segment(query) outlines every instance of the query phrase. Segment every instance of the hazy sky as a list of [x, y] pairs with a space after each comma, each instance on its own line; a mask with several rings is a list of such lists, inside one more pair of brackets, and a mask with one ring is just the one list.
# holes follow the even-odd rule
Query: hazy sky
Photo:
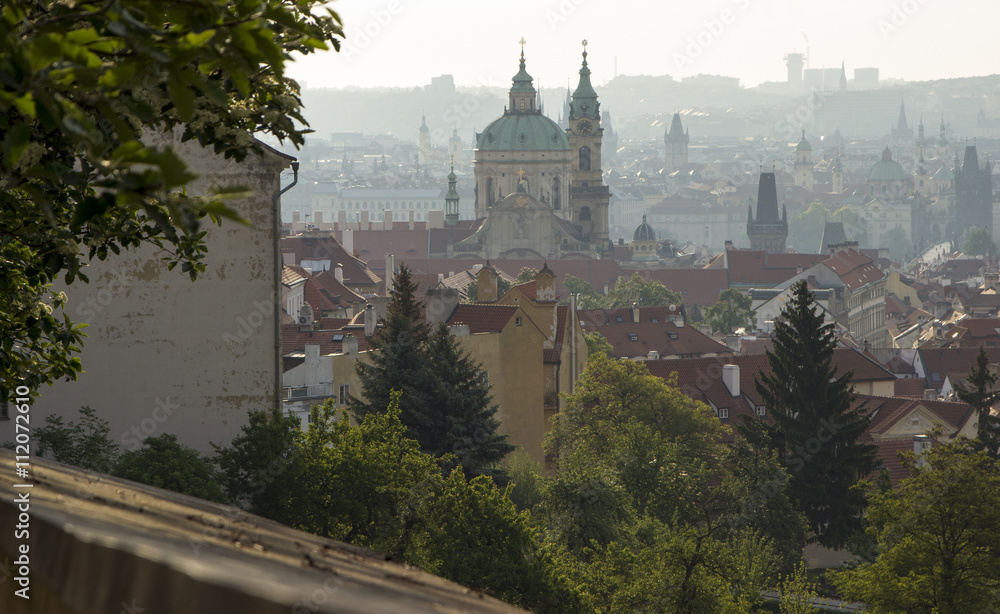
[[491, 84], [506, 87], [516, 71], [520, 37], [524, 36], [528, 71], [547, 88], [562, 84], [579, 69], [581, 40], [586, 38], [594, 83], [599, 84], [614, 77], [616, 60], [618, 74], [670, 75], [677, 78], [703, 73], [740, 77], [742, 85], [753, 86], [765, 81], [785, 81], [784, 54], [809, 49], [811, 68], [836, 67], [845, 61], [849, 80], [857, 67], [876, 66], [882, 78], [917, 80], [1000, 73], [1000, 55], [996, 50], [996, 32], [1000, 24], [1000, 0], [698, 0], [689, 2], [643, 0], [337, 0], [330, 5], [341, 15], [348, 37], [340, 54], [330, 52], [296, 62], [290, 74], [311, 87], [426, 85], [434, 75], [452, 74], [459, 85]]

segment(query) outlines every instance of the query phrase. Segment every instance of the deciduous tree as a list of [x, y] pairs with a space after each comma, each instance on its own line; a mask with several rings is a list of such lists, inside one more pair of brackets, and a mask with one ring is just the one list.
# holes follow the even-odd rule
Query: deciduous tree
[[7, 0], [0, 11], [0, 263], [0, 340], [0, 376], [5, 381], [21, 381], [31, 389], [60, 377], [75, 377], [82, 367], [75, 354], [82, 340], [81, 328], [59, 313], [67, 297], [48, 290], [56, 277], [86, 281], [85, 264], [149, 242], [163, 248], [169, 268], [178, 265], [193, 278], [204, 268], [204, 218], [236, 217], [217, 197], [196, 200], [181, 190], [195, 175], [172, 149], [150, 135], [172, 133], [184, 141], [195, 140], [221, 155], [238, 160], [263, 148], [252, 136], [260, 132], [301, 145], [305, 131], [298, 85], [283, 72], [293, 53], [307, 54], [337, 44], [342, 33], [337, 15], [312, 0], [266, 0], [251, 3], [222, 0], [134, 0], [65, 2]]
[[705, 321], [711, 325], [713, 332], [733, 333], [740, 328], [751, 331], [755, 329], [756, 319], [756, 312], [751, 309], [752, 302], [750, 296], [736, 289], [726, 289], [720, 295], [718, 302], [705, 310]]

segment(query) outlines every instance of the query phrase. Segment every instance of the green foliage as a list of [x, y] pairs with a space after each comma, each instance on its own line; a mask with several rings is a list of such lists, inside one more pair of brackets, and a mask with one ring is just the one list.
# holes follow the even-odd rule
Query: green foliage
[[228, 503], [228, 498], [222, 488], [222, 475], [211, 463], [192, 448], [179, 444], [175, 435], [164, 434], [144, 440], [142, 449], [123, 453], [116, 464], [113, 475], [157, 487], [215, 502]]
[[969, 404], [976, 411], [978, 424], [977, 437], [988, 453], [994, 458], [1000, 457], [1000, 416], [994, 416], [991, 412], [992, 407], [1000, 400], [1000, 390], [996, 389], [997, 376], [990, 371], [988, 357], [984, 348], [980, 347], [975, 364], [966, 380], [971, 387], [967, 389], [960, 384], [956, 385], [956, 390], [959, 400]]
[[[475, 303], [478, 299], [478, 285], [476, 280], [472, 280], [466, 287], [466, 303]], [[502, 296], [514, 286], [502, 276], [498, 276], [497, 284], [498, 288], [498, 296]]]
[[686, 319], [692, 324], [701, 324], [704, 320], [704, 316], [702, 310], [697, 303], [695, 303], [686, 309]]
[[609, 357], [613, 357], [614, 349], [611, 343], [600, 333], [596, 332], [584, 333], [585, 340], [588, 348], [588, 356], [592, 357], [599, 354]]
[[[279, 474], [263, 485], [276, 484], [284, 493], [277, 505], [268, 504], [264, 509], [248, 506], [254, 512], [278, 512], [277, 520], [318, 535], [363, 546], [476, 589], [487, 591], [514, 604], [547, 612], [578, 611], [580, 602], [578, 592], [559, 570], [552, 548], [542, 543], [525, 512], [519, 512], [510, 496], [513, 487], [501, 491], [484, 475], [467, 482], [461, 466], [445, 477], [441, 466], [455, 464], [451, 455], [438, 459], [421, 451], [419, 442], [409, 438], [403, 421], [402, 393], [393, 391], [387, 409], [366, 414], [358, 425], [352, 426], [346, 414], [338, 415], [331, 403], [312, 408], [308, 432], [301, 432], [295, 420], [257, 414], [231, 448], [220, 451], [220, 456], [233, 462], [223, 463], [230, 483], [254, 485], [237, 461], [253, 451], [257, 442], [281, 442], [267, 453], [270, 457], [283, 459]], [[239, 500], [244, 505], [253, 500], [244, 497]]]
[[829, 572], [847, 599], [863, 601], [872, 614], [962, 614], [974, 612], [995, 612], [1000, 599], [1000, 555], [996, 547], [997, 532], [1000, 528], [1000, 465], [965, 439], [925, 451], [918, 461], [910, 453], [905, 460], [911, 476], [902, 482], [899, 493], [874, 493], [870, 504], [868, 533], [877, 543], [878, 560], [845, 571]]
[[215, 461], [223, 472], [225, 488], [233, 502], [254, 513], [290, 525], [286, 500], [288, 493], [285, 485], [286, 475], [295, 460], [295, 443], [300, 423], [298, 418], [271, 411], [256, 410], [249, 413], [248, 423], [242, 427], [242, 434], [233, 440], [229, 447], [223, 448], [213, 444], [216, 451]]
[[583, 309], [599, 308], [603, 306], [605, 298], [596, 291], [591, 285], [583, 279], [569, 274], [567, 274], [563, 280], [563, 284], [569, 289], [571, 294], [578, 295], [578, 306]]
[[402, 392], [402, 420], [407, 428], [407, 436], [420, 442], [422, 450], [435, 456], [452, 454], [469, 474], [497, 474], [496, 464], [515, 447], [496, 431], [499, 426], [488, 383], [479, 365], [464, 352], [444, 324], [432, 333], [423, 318], [423, 307], [413, 298], [416, 284], [411, 281], [410, 271], [404, 264], [395, 279], [383, 327], [370, 343], [371, 363], [359, 361], [356, 368], [362, 385], [362, 398], [351, 398], [351, 413], [360, 421], [366, 415], [379, 412], [389, 405], [393, 391]]
[[901, 228], [897, 227], [890, 230], [886, 233], [885, 245], [879, 247], [885, 247], [889, 249], [890, 258], [898, 262], [904, 262], [913, 251], [914, 246], [907, 237], [906, 232]]
[[793, 285], [793, 297], [775, 324], [773, 352], [766, 353], [771, 372], [761, 376], [756, 383], [756, 389], [774, 422], [770, 424], [755, 416], [744, 422], [739, 429], [747, 439], [758, 446], [774, 446], [789, 468], [792, 476], [787, 493], [808, 519], [813, 538], [826, 547], [841, 548], [861, 529], [860, 519], [865, 507], [864, 494], [855, 486], [875, 468], [876, 447], [858, 442], [870, 422], [869, 417], [851, 407], [855, 397], [851, 383], [852, 372], [837, 374], [832, 360], [836, 343], [832, 324], [824, 324], [824, 315], [816, 306], [806, 283], [802, 281]]
[[542, 500], [543, 479], [541, 476], [542, 470], [541, 466], [522, 450], [518, 450], [509, 455], [505, 461], [506, 468], [510, 486], [509, 496], [519, 510], [533, 510]]
[[705, 310], [705, 319], [712, 327], [713, 332], [733, 333], [738, 329], [742, 328], [749, 332], [755, 330], [756, 318], [756, 311], [751, 309], [752, 302], [749, 295], [735, 289], [726, 289], [720, 295], [718, 302]]
[[291, 56], [338, 46], [342, 33], [338, 16], [312, 0], [264, 0], [252, 3], [208, 0], [181, 3], [140, 0], [61, 2], [6, 0], [0, 13], [0, 235], [0, 337], [4, 344], [0, 366], [4, 381], [20, 380], [32, 390], [59, 377], [75, 377], [82, 367], [75, 356], [83, 336], [79, 326], [53, 313], [65, 306], [65, 297], [48, 291], [56, 277], [86, 280], [86, 263], [148, 242], [166, 249], [167, 268], [178, 266], [193, 278], [204, 269], [203, 218], [236, 217], [218, 198], [195, 199], [180, 190], [196, 176], [160, 136], [167, 134], [203, 145], [230, 159], [264, 151], [252, 136], [260, 131], [301, 146], [305, 132], [298, 85], [283, 72]]
[[988, 231], [984, 228], [979, 227], [975, 227], [970, 229], [969, 233], [962, 247], [962, 251], [966, 254], [971, 255], [991, 255], [997, 253], [996, 245]]
[[788, 243], [802, 253], [809, 253], [816, 249], [821, 242], [825, 224], [831, 216], [829, 210], [819, 202], [813, 202], [806, 210], [793, 216], [788, 220], [789, 226], [789, 232]]
[[539, 271], [536, 269], [529, 267], [522, 267], [513, 285], [518, 285], [534, 281]]
[[833, 215], [831, 221], [838, 221], [843, 224], [845, 233], [847, 240], [858, 242], [860, 246], [864, 247], [868, 245], [868, 234], [865, 220], [858, 215], [854, 210], [849, 207], [845, 206], [837, 210]]
[[38, 445], [37, 453], [42, 456], [51, 456], [54, 460], [89, 470], [110, 473], [118, 458], [119, 446], [108, 437], [109, 429], [108, 421], [98, 417], [97, 412], [88, 406], [80, 407], [80, 421], [64, 423], [62, 416], [50, 415], [45, 418], [45, 426], [36, 429], [34, 435]]
[[682, 297], [680, 293], [667, 289], [661, 282], [654, 280], [647, 280], [638, 273], [634, 273], [628, 281], [620, 281], [604, 300], [602, 307], [611, 308], [629, 308], [635, 303], [642, 307], [676, 305], [682, 304]]
[[815, 586], [808, 578], [807, 568], [803, 560], [796, 567], [794, 573], [783, 578], [780, 589], [780, 614], [815, 614], [820, 611], [812, 605], [812, 601], [817, 598]]

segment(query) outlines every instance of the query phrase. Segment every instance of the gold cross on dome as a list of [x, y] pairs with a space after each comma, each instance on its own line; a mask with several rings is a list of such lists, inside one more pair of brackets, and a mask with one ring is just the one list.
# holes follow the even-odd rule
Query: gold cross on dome
[[520, 168], [517, 172], [517, 174], [519, 178], [519, 182], [523, 181], [523, 177], [526, 173], [523, 168]]
[[582, 42], [582, 44], [585, 48], [588, 44], [588, 42], [585, 38]]
[[524, 56], [524, 47], [526, 43], [526, 41], [523, 36], [522, 36], [519, 42], [522, 48], [521, 51], [521, 57], [523, 60]]

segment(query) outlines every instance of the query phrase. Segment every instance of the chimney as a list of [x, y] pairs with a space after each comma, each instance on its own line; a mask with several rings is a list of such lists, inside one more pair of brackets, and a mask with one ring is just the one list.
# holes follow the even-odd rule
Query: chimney
[[733, 398], [740, 396], [740, 370], [738, 365], [730, 364], [723, 365], [723, 372], [722, 374], [723, 382]]
[[650, 360], [658, 360], [660, 359], [660, 355], [658, 351], [654, 350], [650, 350], [647, 355], [647, 359]]
[[446, 321], [455, 310], [460, 301], [459, 291], [453, 288], [437, 287], [427, 291], [425, 297], [425, 319], [432, 326], [436, 326], [439, 322]]
[[741, 352], [741, 337], [738, 335], [726, 335], [725, 340], [726, 345], [735, 352]]
[[923, 398], [924, 400], [933, 401], [937, 400], [938, 396], [937, 394], [937, 390], [933, 388], [926, 388], [924, 391]]
[[304, 363], [306, 384], [312, 384], [319, 383], [319, 369], [320, 345], [315, 343], [307, 343], [305, 346], [305, 359]]
[[343, 284], [344, 280], [343, 269], [339, 262], [334, 271], [334, 276], [337, 281]]
[[443, 283], [444, 275], [443, 273], [439, 273], [437, 277], [438, 277], [438, 282], [439, 284]]
[[632, 323], [640, 323], [640, 311], [637, 302], [633, 302], [631, 307], [632, 315]]
[[345, 229], [342, 233], [342, 240], [341, 242], [343, 247], [349, 256], [354, 256], [354, 250], [353, 229]]
[[913, 450], [917, 460], [918, 466], [926, 466], [927, 462], [923, 455], [932, 448], [931, 438], [926, 435], [914, 435]]
[[609, 285], [608, 281], [605, 281], [604, 283], [603, 292], [603, 296], [607, 296], [609, 292]]
[[376, 324], [376, 314], [373, 307], [369, 302], [365, 308], [364, 318], [365, 336], [370, 339], [374, 335]]
[[699, 327], [699, 332], [706, 336], [711, 337], [712, 333], [711, 326], [706, 324], [700, 324]]
[[358, 353], [358, 339], [352, 334], [346, 334], [342, 343], [342, 352], [347, 355], [354, 357], [357, 357]]
[[543, 267], [535, 277], [536, 287], [536, 300], [541, 301], [556, 302], [555, 283], [555, 275], [547, 265], [547, 263], [543, 263]]
[[477, 275], [477, 302], [482, 303], [492, 303], [498, 301], [498, 273], [488, 262], [479, 271]]
[[389, 296], [394, 286], [394, 278], [395, 274], [394, 257], [392, 254], [385, 254], [385, 270], [386, 296]]

